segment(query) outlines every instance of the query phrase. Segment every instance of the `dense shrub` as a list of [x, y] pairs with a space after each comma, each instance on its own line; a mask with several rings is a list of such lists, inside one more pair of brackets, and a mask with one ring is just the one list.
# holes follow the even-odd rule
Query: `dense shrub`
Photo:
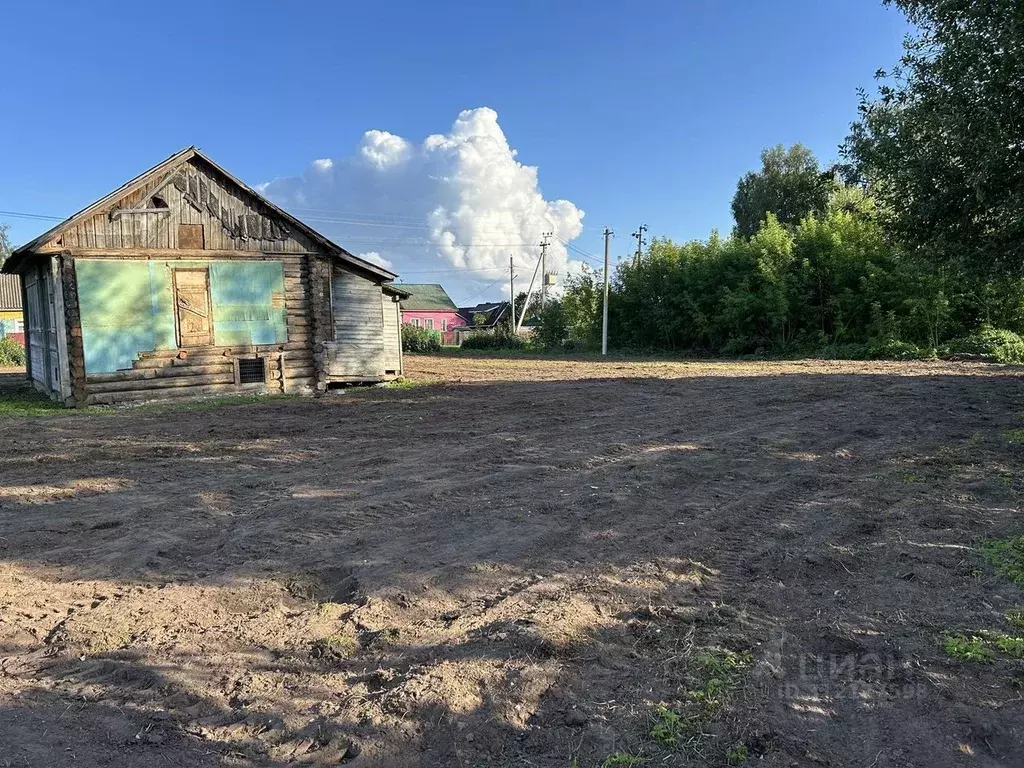
[[935, 349], [919, 347], [913, 343], [892, 339], [880, 341], [876, 340], [868, 343], [864, 349], [864, 356], [870, 359], [883, 359], [906, 360], [926, 359], [936, 357]]
[[[933, 357], [949, 339], [957, 339], [959, 348], [1006, 362], [1024, 362], [1024, 348], [1017, 337], [1004, 331], [978, 331], [985, 324], [1024, 333], [1024, 280], [1005, 278], [990, 280], [932, 264], [919, 252], [908, 254], [886, 236], [870, 199], [846, 191], [822, 214], [806, 218], [796, 226], [783, 226], [770, 215], [753, 238], [711, 236], [708, 240], [679, 244], [657, 238], [640, 258], [621, 262], [613, 278], [610, 308], [610, 343], [617, 349], [690, 354], [755, 355], [821, 355], [832, 357], [919, 359]], [[586, 276], [568, 284], [561, 300], [569, 339], [599, 344], [601, 332], [601, 294], [599, 276]]]
[[26, 352], [24, 348], [12, 338], [4, 337], [0, 342], [0, 366], [7, 367], [24, 367], [26, 364]]
[[566, 312], [562, 299], [550, 299], [538, 314], [540, 323], [535, 332], [532, 340], [535, 345], [542, 349], [555, 350], [560, 348], [569, 336], [569, 329], [567, 323]]
[[976, 333], [950, 341], [946, 347], [945, 351], [950, 354], [970, 354], [988, 357], [1000, 363], [1015, 364], [1024, 364], [1024, 338], [1011, 331], [992, 328], [984, 325]]
[[461, 345], [463, 349], [472, 350], [521, 350], [526, 348], [527, 344], [525, 340], [512, 332], [506, 325], [501, 325], [493, 332], [479, 332], [464, 338]]
[[436, 331], [418, 327], [410, 324], [402, 324], [402, 343], [404, 352], [423, 353], [439, 352], [442, 348], [442, 335]]

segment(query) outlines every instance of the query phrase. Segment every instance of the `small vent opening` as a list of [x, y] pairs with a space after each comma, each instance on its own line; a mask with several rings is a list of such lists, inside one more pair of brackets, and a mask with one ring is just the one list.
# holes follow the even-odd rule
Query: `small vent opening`
[[240, 384], [266, 383], [266, 362], [264, 358], [244, 358], [238, 360], [239, 372], [239, 380]]
[[150, 207], [156, 209], [166, 209], [169, 207], [166, 201], [162, 196], [158, 195], [154, 195], [151, 199]]

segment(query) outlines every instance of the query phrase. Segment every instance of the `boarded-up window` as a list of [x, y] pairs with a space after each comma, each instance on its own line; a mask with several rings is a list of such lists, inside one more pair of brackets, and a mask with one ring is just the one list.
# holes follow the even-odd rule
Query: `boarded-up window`
[[205, 248], [204, 229], [203, 224], [179, 224], [178, 231], [178, 249], [200, 250]]

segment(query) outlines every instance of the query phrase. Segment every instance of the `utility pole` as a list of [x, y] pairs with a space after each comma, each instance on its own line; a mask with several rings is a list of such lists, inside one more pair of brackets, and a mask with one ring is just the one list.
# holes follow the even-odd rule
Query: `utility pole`
[[608, 331], [609, 309], [610, 265], [610, 239], [613, 233], [607, 226], [604, 232], [605, 243], [604, 254], [604, 294], [603, 315], [602, 338], [602, 355], [607, 357], [608, 349]]
[[524, 303], [520, 311], [520, 315], [515, 327], [516, 332], [518, 333], [524, 320], [529, 305], [537, 275], [541, 265], [541, 258], [538, 258], [535, 267], [526, 295]]
[[642, 223], [636, 232], [632, 233], [632, 237], [637, 238], [637, 248], [634, 261], [634, 267], [638, 264], [642, 255], [642, 251], [644, 243], [644, 235], [648, 230], [647, 226]]
[[548, 246], [548, 239], [552, 233], [544, 233], [540, 242], [541, 252], [541, 276], [542, 280], [541, 291], [541, 312], [546, 308], [547, 283], [546, 260], [546, 250]]
[[515, 303], [514, 280], [515, 276], [514, 273], [513, 256], [511, 253], [509, 258], [510, 264], [510, 318], [509, 322], [511, 327], [515, 330]]

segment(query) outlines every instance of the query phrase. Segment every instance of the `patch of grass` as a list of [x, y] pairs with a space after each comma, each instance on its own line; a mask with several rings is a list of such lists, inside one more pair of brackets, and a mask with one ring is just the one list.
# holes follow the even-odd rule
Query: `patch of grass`
[[1008, 430], [1003, 433], [1003, 437], [1006, 442], [1012, 445], [1019, 444], [1024, 444], [1024, 429], [1011, 429], [1013, 430]]
[[993, 540], [985, 542], [982, 546], [982, 551], [987, 562], [996, 568], [997, 573], [1008, 578], [1018, 585], [1024, 586], [1024, 535], [1003, 540]]
[[983, 638], [976, 636], [955, 635], [946, 637], [945, 642], [945, 652], [952, 658], [962, 661], [989, 663], [995, 660], [995, 654], [986, 644]]
[[[665, 748], [701, 752], [702, 744], [708, 735], [703, 728], [720, 717], [735, 692], [740, 686], [747, 671], [755, 659], [751, 653], [739, 653], [722, 649], [705, 650], [695, 657], [688, 670], [688, 693], [685, 701], [678, 707], [659, 706], [655, 713], [653, 726], [649, 732], [649, 738]], [[736, 745], [736, 751], [743, 745]]]
[[277, 403], [282, 401], [305, 400], [300, 394], [232, 395], [177, 403], [157, 403], [121, 406], [93, 406], [85, 408], [68, 408], [51, 400], [41, 393], [26, 388], [8, 391], [0, 391], [0, 417], [32, 417], [57, 415], [72, 416], [92, 416], [117, 414], [126, 411], [145, 413], [205, 412], [228, 406]]
[[1024, 609], [1015, 609], [1006, 612], [1004, 615], [1005, 620], [1011, 625], [1017, 628], [1024, 629]]
[[690, 692], [691, 699], [703, 706], [707, 718], [713, 717], [724, 707], [733, 691], [739, 683], [746, 670], [753, 662], [753, 655], [749, 653], [741, 654], [726, 650], [703, 653], [697, 657], [696, 667], [703, 679], [701, 686]]
[[661, 705], [656, 712], [656, 721], [650, 732], [650, 737], [663, 746], [671, 748], [678, 746], [680, 739], [693, 728], [680, 712]]
[[622, 752], [616, 752], [606, 758], [602, 764], [602, 768], [630, 768], [643, 765], [645, 761], [643, 757]]
[[343, 659], [350, 658], [356, 655], [359, 650], [359, 644], [358, 639], [350, 635], [336, 634], [314, 641], [312, 653], [314, 658], [327, 658], [331, 657]]
[[0, 391], [0, 418], [7, 417], [29, 417], [81, 413], [81, 411], [75, 411], [53, 401], [41, 393], [26, 388], [8, 391]]
[[749, 758], [749, 750], [747, 746], [741, 743], [729, 749], [726, 754], [726, 761], [729, 766], [738, 766], [746, 763]]
[[1013, 658], [1020, 659], [1024, 659], [1024, 638], [1007, 636], [1003, 635], [996, 639], [996, 645], [1001, 652]]
[[389, 389], [397, 389], [401, 390], [418, 388], [431, 385], [435, 382], [423, 380], [416, 380], [404, 378], [400, 379], [396, 379], [383, 385], [382, 388]]

